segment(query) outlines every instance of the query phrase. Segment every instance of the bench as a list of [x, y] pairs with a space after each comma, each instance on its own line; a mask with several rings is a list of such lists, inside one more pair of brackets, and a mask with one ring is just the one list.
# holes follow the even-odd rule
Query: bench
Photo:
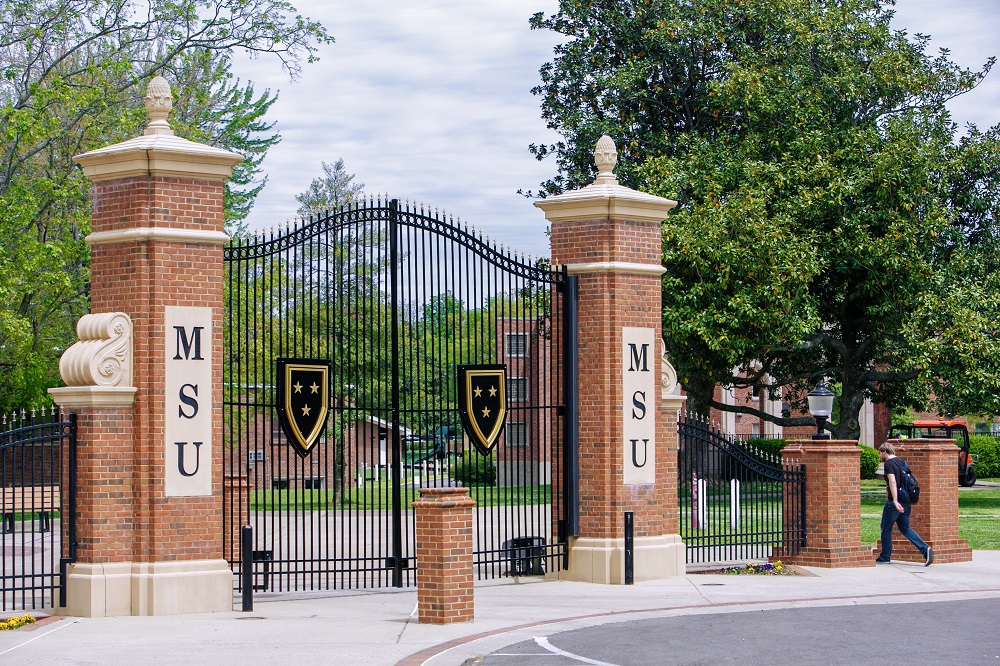
[[20, 486], [0, 488], [0, 497], [2, 504], [0, 511], [2, 518], [2, 533], [6, 534], [14, 532], [15, 514], [38, 513], [40, 524], [38, 529], [42, 532], [48, 532], [51, 528], [51, 514], [59, 510], [60, 506], [60, 487], [53, 485], [41, 486]]

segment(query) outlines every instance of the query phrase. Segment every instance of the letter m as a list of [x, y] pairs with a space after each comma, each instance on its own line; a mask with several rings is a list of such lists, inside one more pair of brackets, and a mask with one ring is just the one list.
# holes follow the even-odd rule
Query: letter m
[[641, 352], [634, 343], [629, 343], [630, 353], [630, 364], [629, 371], [635, 371], [648, 372], [647, 353], [649, 344], [641, 344]]
[[[176, 352], [173, 360], [204, 360], [201, 354], [201, 331], [205, 328], [200, 326], [193, 327], [190, 338], [183, 326], [174, 326], [177, 335], [176, 340]], [[191, 355], [193, 349], [194, 356]]]

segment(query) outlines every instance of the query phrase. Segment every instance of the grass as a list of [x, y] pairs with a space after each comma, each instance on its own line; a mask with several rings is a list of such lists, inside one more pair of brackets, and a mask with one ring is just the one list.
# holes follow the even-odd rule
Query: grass
[[[981, 489], [977, 490], [959, 490], [959, 537], [967, 541], [972, 549], [1000, 550], [1000, 489]], [[884, 498], [863, 497], [861, 502], [862, 520], [861, 540], [863, 544], [873, 546], [880, 537], [880, 519]], [[884, 490], [884, 483], [880, 482], [880, 488]]]
[[[388, 481], [366, 482], [361, 488], [347, 488], [339, 502], [333, 489], [316, 490], [257, 490], [250, 493], [251, 510], [292, 510], [297, 511], [357, 509], [366, 510], [387, 510], [392, 508], [391, 485]], [[470, 489], [470, 496], [481, 506], [521, 506], [547, 504], [551, 502], [551, 486], [475, 486]], [[402, 508], [407, 509], [419, 496], [418, 490], [411, 485], [405, 485], [400, 490]]]
[[[732, 528], [730, 522], [730, 505], [728, 497], [724, 500], [710, 500], [706, 506], [706, 519], [709, 524], [698, 529], [688, 528], [689, 538], [696, 538], [700, 535], [710, 535], [714, 538], [724, 539], [728, 536], [733, 536], [757, 532], [776, 534], [780, 534], [782, 530], [782, 521], [781, 498], [780, 493], [767, 497], [743, 500], [740, 505], [740, 522], [736, 529]], [[690, 500], [683, 499], [679, 502], [678, 513], [681, 524], [690, 526], [692, 519], [692, 506]]]

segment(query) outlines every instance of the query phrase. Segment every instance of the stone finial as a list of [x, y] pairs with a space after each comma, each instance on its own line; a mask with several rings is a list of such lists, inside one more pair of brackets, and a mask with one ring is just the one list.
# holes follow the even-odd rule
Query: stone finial
[[599, 182], [617, 182], [617, 178], [614, 176], [613, 171], [617, 163], [617, 152], [616, 147], [612, 139], [607, 135], [603, 135], [597, 142], [595, 150], [595, 163], [598, 169], [599, 174], [597, 180]]
[[84, 315], [77, 324], [77, 331], [80, 341], [71, 346], [61, 357], [59, 367], [61, 375], [67, 386], [95, 386], [130, 387], [132, 382], [132, 321], [126, 313], [115, 312]]
[[145, 105], [150, 121], [143, 135], [174, 135], [173, 131], [169, 126], [166, 119], [172, 107], [172, 96], [169, 84], [163, 76], [157, 76], [148, 83], [145, 98]]

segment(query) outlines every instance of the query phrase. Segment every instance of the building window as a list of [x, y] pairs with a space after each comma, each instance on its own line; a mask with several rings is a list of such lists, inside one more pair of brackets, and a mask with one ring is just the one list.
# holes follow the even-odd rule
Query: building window
[[759, 437], [761, 431], [760, 422], [756, 422], [751, 424], [751, 435], [754, 437]]
[[518, 333], [516, 334], [506, 334], [506, 356], [512, 358], [520, 358], [528, 356], [528, 334]]
[[753, 385], [751, 388], [750, 399], [753, 401], [758, 401], [760, 398], [760, 393], [759, 386]]
[[528, 424], [523, 422], [511, 422], [506, 427], [506, 442], [509, 446], [516, 447], [524, 447], [528, 446]]
[[289, 482], [287, 478], [276, 478], [272, 480], [272, 490], [288, 490], [289, 486]]
[[303, 480], [303, 488], [307, 490], [321, 490], [325, 488], [325, 477], [319, 476], [315, 476], [313, 477], [305, 477]]
[[248, 452], [248, 459], [251, 464], [258, 462], [265, 462], [265, 452], [262, 450], [254, 450]]
[[508, 378], [507, 389], [507, 398], [509, 403], [522, 403], [528, 401], [528, 393], [527, 378], [519, 377]]

